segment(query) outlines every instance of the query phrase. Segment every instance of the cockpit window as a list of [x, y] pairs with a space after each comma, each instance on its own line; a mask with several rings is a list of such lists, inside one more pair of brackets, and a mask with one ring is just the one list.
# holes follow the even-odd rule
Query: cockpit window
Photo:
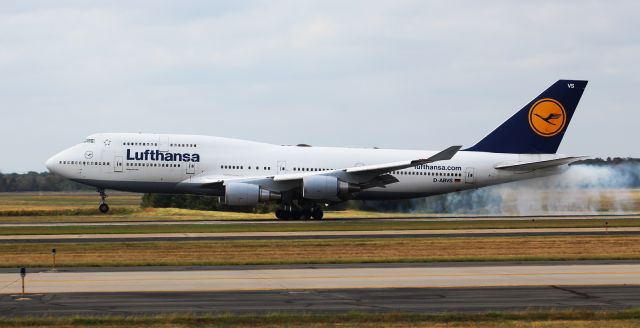
[[95, 139], [89, 138], [85, 140], [85, 143], [95, 143]]

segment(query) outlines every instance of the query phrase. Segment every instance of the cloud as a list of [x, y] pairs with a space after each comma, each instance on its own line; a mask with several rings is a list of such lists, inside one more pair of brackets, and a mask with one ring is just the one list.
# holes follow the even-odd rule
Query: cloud
[[[22, 155], [0, 160], [0, 171], [43, 170], [45, 158], [97, 131], [134, 131], [206, 134], [252, 139], [280, 144], [304, 142], [317, 145], [375, 146], [401, 148], [438, 149], [453, 144], [471, 145], [558, 78], [584, 78], [592, 80], [561, 148], [562, 152], [597, 155], [640, 156], [625, 140], [632, 140], [639, 114], [633, 96], [640, 74], [636, 59], [640, 54], [637, 14], [640, 4], [633, 1], [608, 2], [498, 1], [303, 1], [136, 1], [99, 3], [78, 1], [22, 1], [4, 5], [0, 15], [0, 114], [9, 124], [0, 131], [0, 148]], [[602, 112], [616, 113], [602, 123]]]

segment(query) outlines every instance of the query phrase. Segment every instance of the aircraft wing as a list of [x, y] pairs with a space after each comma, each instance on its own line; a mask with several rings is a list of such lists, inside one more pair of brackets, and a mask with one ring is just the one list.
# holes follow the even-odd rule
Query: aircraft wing
[[494, 168], [507, 171], [531, 171], [541, 169], [568, 164], [589, 157], [587, 156], [578, 156], [576, 157], [566, 157], [549, 160], [538, 161], [528, 162], [520, 162], [504, 164], [499, 165]]
[[[297, 174], [288, 174], [275, 176], [272, 180], [277, 181], [299, 180], [306, 176], [317, 175], [334, 176], [342, 178], [349, 182], [362, 182], [362, 177], [367, 177], [372, 178], [382, 174], [430, 163], [438, 161], [450, 160], [463, 146], [452, 146], [428, 158], [378, 164], [352, 167], [329, 171], [313, 172], [309, 172]], [[349, 177], [353, 179], [344, 179]]]
[[398, 179], [387, 173], [408, 168], [439, 161], [449, 160], [460, 150], [462, 146], [452, 146], [434, 155], [427, 158], [361, 166], [352, 167], [328, 171], [306, 172], [264, 176], [242, 177], [221, 175], [215, 176], [196, 176], [181, 182], [184, 186], [195, 187], [204, 190], [221, 188], [226, 184], [230, 182], [246, 183], [260, 185], [273, 191], [289, 190], [297, 187], [301, 187], [304, 177], [319, 175], [336, 177], [344, 181], [361, 185], [363, 189], [374, 187], [383, 187], [388, 184], [398, 182]]

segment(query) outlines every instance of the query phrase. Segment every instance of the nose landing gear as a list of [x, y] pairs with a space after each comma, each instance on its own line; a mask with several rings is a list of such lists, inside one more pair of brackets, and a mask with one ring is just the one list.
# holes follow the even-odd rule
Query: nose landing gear
[[109, 211], [109, 207], [106, 201], [107, 196], [104, 188], [98, 188], [97, 191], [99, 192], [101, 199], [99, 207], [99, 211], [104, 214], [105, 214]]

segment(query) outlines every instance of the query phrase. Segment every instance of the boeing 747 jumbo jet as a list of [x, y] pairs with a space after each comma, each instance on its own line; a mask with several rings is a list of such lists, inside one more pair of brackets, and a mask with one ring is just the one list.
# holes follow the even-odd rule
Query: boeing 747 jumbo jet
[[99, 208], [102, 213], [108, 212], [105, 189], [147, 193], [195, 194], [221, 196], [228, 205], [241, 206], [254, 206], [261, 202], [277, 202], [281, 205], [275, 214], [278, 219], [321, 219], [323, 215], [322, 205], [333, 204], [351, 199], [366, 200], [382, 200], [415, 198], [460, 191], [520, 180], [559, 174], [580, 157], [560, 155], [556, 152], [588, 81], [572, 80], [559, 80], [474, 146], [463, 150], [461, 146], [452, 146], [441, 151], [315, 147], [304, 145], [284, 146], [227, 138], [192, 135], [127, 133], [100, 133], [91, 135], [82, 142], [55, 155], [45, 162], [51, 172], [81, 183], [97, 187], [101, 200]]

